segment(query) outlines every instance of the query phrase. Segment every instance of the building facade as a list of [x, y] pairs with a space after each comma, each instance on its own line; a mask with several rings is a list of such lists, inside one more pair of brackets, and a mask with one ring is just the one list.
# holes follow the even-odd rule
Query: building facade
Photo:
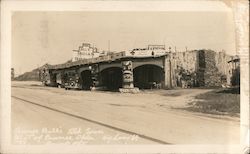
[[[115, 89], [121, 89], [121, 91], [129, 91], [135, 89], [165, 88], [168, 89], [176, 87], [188, 88], [195, 87], [222, 87], [223, 85], [232, 86], [232, 72], [236, 73], [236, 60], [229, 62], [232, 58], [232, 56], [228, 55], [224, 52], [216, 52], [212, 50], [196, 50], [181, 52], [171, 52], [171, 50], [166, 51], [165, 46], [157, 45], [151, 45], [146, 48], [138, 49], [134, 49], [130, 51], [126, 51], [115, 53], [110, 53], [106, 55], [93, 58], [86, 58], [69, 63], [56, 65], [50, 67], [48, 72], [50, 73], [51, 81], [52, 85], [57, 85], [57, 80], [61, 83], [67, 83], [67, 80], [64, 81], [56, 79], [57, 76], [67, 76], [70, 72], [74, 72], [72, 78], [77, 78], [77, 82], [72, 84], [77, 85], [79, 89], [95, 89], [97, 88], [114, 90]], [[87, 55], [92, 53], [92, 51], [88, 50]], [[84, 51], [90, 47], [89, 45]]]
[[83, 43], [81, 46], [80, 45], [78, 50], [73, 50], [73, 56], [72, 61], [74, 61], [72, 62], [81, 60], [85, 59], [89, 59], [94, 58], [105, 55], [106, 53], [104, 51], [100, 52], [98, 50], [96, 47], [91, 46], [91, 44], [87, 43]]

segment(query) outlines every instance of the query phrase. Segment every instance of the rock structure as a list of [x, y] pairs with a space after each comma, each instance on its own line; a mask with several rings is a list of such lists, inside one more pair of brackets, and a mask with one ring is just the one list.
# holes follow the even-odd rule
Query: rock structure
[[[90, 89], [93, 90], [103, 88], [103, 89], [118, 90], [121, 92], [139, 92], [138, 88], [142, 89], [159, 88], [170, 89], [176, 87], [188, 88], [195, 87], [216, 87], [231, 86], [233, 82], [231, 81], [235, 80], [235, 85], [239, 85], [239, 58], [235, 58], [226, 54], [225, 52], [216, 52], [212, 50], [196, 50], [181, 52], [172, 52], [170, 47], [168, 52], [165, 50], [163, 55], [147, 55], [149, 54], [141, 55], [126, 55], [125, 51], [105, 56], [62, 64], [51, 66], [48, 69], [48, 76], [51, 83], [56, 83], [55, 74], [73, 71], [82, 77], [80, 79], [83, 85], [89, 87], [90, 83], [92, 83]], [[82, 80], [89, 81], [88, 84]]]
[[[174, 87], [179, 86], [184, 87], [184, 88], [197, 86], [198, 87], [216, 87], [220, 86], [228, 81], [228, 78], [230, 78], [230, 72], [231, 68], [228, 63], [229, 60], [233, 57], [228, 55], [224, 52], [216, 52], [212, 50], [192, 50], [194, 51], [181, 52], [171, 53], [171, 65], [172, 69], [171, 70], [172, 86]], [[188, 84], [186, 85], [182, 86], [184, 85], [182, 84]]]
[[95, 64], [91, 66], [91, 77], [93, 84], [92, 82], [91, 90], [96, 90], [96, 86], [97, 88], [99, 84], [98, 80], [99, 82], [98, 77], [98, 66], [99, 65]]
[[122, 61], [123, 73], [123, 87], [118, 89], [120, 90], [118, 91], [125, 93], [135, 93], [139, 92], [139, 89], [134, 87], [133, 80], [133, 72], [132, 61], [124, 61], [123, 63]]
[[200, 85], [200, 86], [211, 87], [216, 87], [221, 86], [221, 78], [222, 74], [219, 71], [218, 67], [216, 66], [215, 57], [216, 53], [213, 51], [209, 50], [205, 51], [203, 50], [199, 52], [199, 68], [198, 72], [199, 72], [198, 78]]

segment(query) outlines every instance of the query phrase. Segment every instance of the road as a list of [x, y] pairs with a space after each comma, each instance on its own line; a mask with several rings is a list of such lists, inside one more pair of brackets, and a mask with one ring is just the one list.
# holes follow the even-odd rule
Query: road
[[[172, 90], [148, 91], [137, 94], [124, 94], [113, 92], [85, 91], [66, 91], [62, 89], [41, 86], [36, 83], [24, 82], [12, 82], [12, 128], [14, 141], [18, 144], [43, 144], [47, 142], [70, 142], [70, 144], [238, 144], [240, 137], [240, 129], [239, 118], [235, 118], [224, 116], [210, 116], [203, 114], [199, 114], [182, 110], [176, 108], [182, 107], [196, 95], [208, 91], [199, 89]], [[29, 137], [24, 138], [27, 133]], [[52, 135], [48, 137], [48, 132]]]
[[13, 98], [12, 101], [12, 111], [13, 131], [13, 138], [14, 144], [27, 144], [31, 145], [38, 144], [44, 144], [52, 142], [57, 143], [63, 143], [68, 142], [68, 144], [126, 144], [157, 144], [157, 142], [142, 138], [135, 134], [130, 134], [119, 131], [84, 120], [71, 116], [41, 107]]

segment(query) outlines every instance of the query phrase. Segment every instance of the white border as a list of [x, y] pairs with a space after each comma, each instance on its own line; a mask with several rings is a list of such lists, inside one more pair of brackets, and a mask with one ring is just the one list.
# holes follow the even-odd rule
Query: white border
[[[241, 126], [241, 145], [129, 145], [102, 145], [98, 146], [88, 145], [77, 146], [57, 145], [35, 146], [28, 145], [22, 146], [15, 146], [10, 144], [10, 125], [11, 101], [10, 97], [11, 91], [10, 75], [11, 61], [11, 13], [14, 11], [232, 11], [230, 8], [226, 9], [219, 6], [221, 5], [211, 5], [215, 1], [200, 1], [194, 5], [193, 1], [117, 1], [19, 1], [10, 0], [1, 2], [1, 57], [1, 83], [0, 81], [1, 89], [1, 141], [1, 153], [14, 153], [18, 152], [35, 153], [78, 153], [82, 152], [95, 153], [151, 153], [155, 152], [160, 153], [210, 153], [214, 152], [219, 153], [242, 153], [244, 148], [246, 145], [246, 134], [249, 127], [249, 119], [244, 116], [249, 116], [249, 77], [240, 80], [242, 81], [246, 80], [247, 84], [241, 83], [241, 100], [244, 100], [244, 107], [241, 101], [241, 116]], [[249, 69], [249, 64], [244, 65], [244, 69]]]

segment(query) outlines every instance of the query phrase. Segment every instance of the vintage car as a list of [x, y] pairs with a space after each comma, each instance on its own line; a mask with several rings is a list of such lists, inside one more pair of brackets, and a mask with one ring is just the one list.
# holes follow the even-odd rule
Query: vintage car
[[66, 73], [65, 76], [65, 80], [64, 87], [66, 90], [71, 89], [81, 89], [81, 86], [79, 82], [79, 75], [77, 73], [69, 72], [70, 73]]

